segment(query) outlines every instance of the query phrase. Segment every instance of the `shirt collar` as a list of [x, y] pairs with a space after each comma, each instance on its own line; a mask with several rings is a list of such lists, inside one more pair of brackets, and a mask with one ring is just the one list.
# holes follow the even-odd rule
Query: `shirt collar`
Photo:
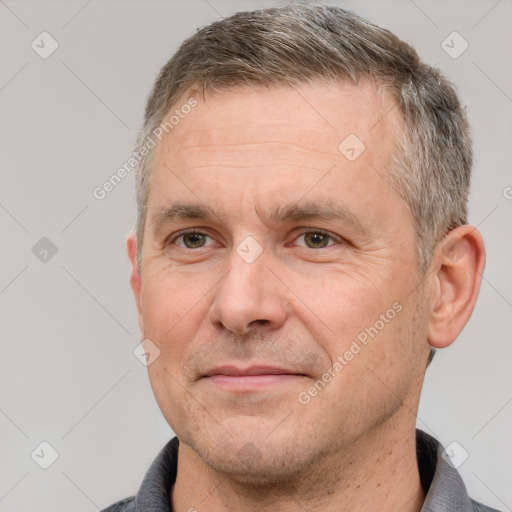
[[457, 471], [442, 455], [444, 450], [440, 443], [434, 438], [417, 428], [416, 433], [417, 457], [422, 486], [426, 495], [425, 500], [420, 512], [465, 511], [473, 511], [473, 505], [461, 476]]

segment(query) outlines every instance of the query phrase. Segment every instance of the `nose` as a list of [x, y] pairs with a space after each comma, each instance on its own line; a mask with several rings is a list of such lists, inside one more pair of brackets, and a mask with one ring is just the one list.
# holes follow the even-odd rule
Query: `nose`
[[234, 251], [230, 261], [230, 269], [221, 280], [217, 286], [213, 302], [209, 312], [209, 319], [214, 328], [218, 330], [226, 330], [238, 335], [245, 335], [252, 331], [267, 332], [279, 329], [284, 323], [287, 317], [285, 297], [283, 295], [283, 284], [267, 266], [267, 259], [264, 253], [251, 263], [247, 262]]

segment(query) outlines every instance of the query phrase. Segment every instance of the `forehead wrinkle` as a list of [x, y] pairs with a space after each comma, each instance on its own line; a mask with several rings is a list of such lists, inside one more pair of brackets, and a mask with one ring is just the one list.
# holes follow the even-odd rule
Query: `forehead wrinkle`
[[[187, 146], [180, 145], [180, 151], [183, 151], [193, 149], [207, 149], [212, 148], [216, 149], [245, 148], [243, 147], [251, 148], [254, 146], [272, 145], [277, 146], [286, 146], [295, 150], [307, 152], [324, 153], [329, 155], [332, 153], [318, 151], [312, 148], [308, 148], [290, 141], [270, 140], [266, 141], [251, 141], [235, 143], [196, 144], [194, 144]], [[325, 141], [325, 138], [321, 139]]]
[[298, 168], [296, 164], [292, 164], [274, 163], [276, 164], [257, 165], [259, 164], [243, 165], [236, 164], [228, 165], [230, 164], [217, 165], [189, 166], [185, 167], [189, 170], [212, 169], [234, 168], [239, 169], [249, 169], [273, 167], [291, 167], [295, 169], [299, 172], [307, 169], [311, 170], [318, 171], [325, 174], [328, 170], [316, 167], [306, 166], [302, 165]]
[[245, 150], [250, 151], [262, 146], [267, 146], [286, 149], [290, 150], [294, 153], [303, 153], [310, 154], [314, 156], [324, 156], [337, 159], [340, 155], [337, 154], [337, 148], [338, 144], [336, 139], [333, 144], [334, 151], [322, 151], [317, 149], [317, 145], [309, 148], [302, 145], [286, 141], [267, 141], [247, 142], [232, 144], [197, 144], [186, 146], [180, 145], [176, 153], [181, 154], [186, 152], [194, 154], [209, 151], [219, 152], [228, 151], [232, 149], [238, 149], [240, 152]]
[[[240, 123], [237, 118], [219, 121], [215, 112], [202, 112], [198, 115], [202, 118], [202, 122], [192, 123], [187, 132], [176, 132], [176, 136], [182, 137], [184, 142], [209, 141], [215, 142], [219, 137], [250, 137], [254, 135], [255, 128], [259, 128], [259, 134], [267, 138], [273, 138], [288, 134], [292, 131], [295, 134], [301, 133], [323, 135], [325, 131], [325, 121], [319, 116], [311, 117], [303, 113], [300, 108], [290, 108], [281, 113], [280, 117], [266, 117], [261, 112], [261, 107], [258, 107], [257, 118], [254, 119], [255, 123]], [[290, 111], [301, 118], [299, 123], [296, 118], [293, 122], [290, 118]], [[271, 104], [264, 108], [275, 110], [275, 105]], [[194, 116], [196, 121], [198, 116]]]
[[[338, 152], [337, 142], [333, 142], [332, 147], [322, 151], [318, 146], [314, 148], [305, 148], [295, 144], [281, 143], [255, 143], [251, 144], [227, 145], [189, 146], [185, 148], [181, 147], [170, 149], [169, 157], [179, 166], [185, 166], [191, 168], [211, 166], [216, 167], [261, 167], [269, 165], [284, 165], [321, 170], [318, 166], [331, 166], [335, 163], [342, 162], [344, 157]], [[252, 164], [247, 165], [248, 161]]]

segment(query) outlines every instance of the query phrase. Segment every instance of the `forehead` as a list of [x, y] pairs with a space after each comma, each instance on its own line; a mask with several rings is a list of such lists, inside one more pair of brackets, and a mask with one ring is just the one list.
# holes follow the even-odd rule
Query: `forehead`
[[401, 118], [395, 101], [384, 87], [371, 82], [366, 82], [356, 86], [345, 83], [321, 83], [292, 87], [270, 88], [253, 88], [245, 87], [208, 94], [204, 98], [196, 93], [197, 106], [172, 129], [159, 148], [169, 155], [186, 158], [201, 147], [211, 149], [215, 146], [226, 145], [288, 143], [339, 157], [339, 144], [350, 134], [354, 135], [366, 145], [373, 146], [374, 151], [385, 146], [384, 141], [392, 143], [397, 130], [401, 128]]
[[[169, 132], [155, 150], [152, 181], [148, 206], [153, 211], [169, 201], [169, 196], [185, 195], [215, 202], [217, 208], [230, 206], [242, 213], [246, 206], [265, 209], [265, 202], [296, 201], [306, 193], [309, 200], [327, 200], [329, 196], [344, 195], [356, 210], [362, 210], [371, 201], [389, 201], [396, 193], [385, 185], [386, 168], [392, 152], [397, 132], [401, 129], [401, 117], [395, 102], [385, 89], [369, 82], [358, 86], [343, 84], [318, 84], [284, 88], [243, 88], [219, 92], [214, 95], [194, 95], [196, 104]], [[171, 108], [171, 116], [186, 102], [186, 98]], [[377, 218], [383, 208], [373, 208], [373, 215]]]

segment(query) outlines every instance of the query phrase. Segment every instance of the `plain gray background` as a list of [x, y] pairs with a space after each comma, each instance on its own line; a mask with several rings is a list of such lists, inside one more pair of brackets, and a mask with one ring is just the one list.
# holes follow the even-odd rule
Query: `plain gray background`
[[[91, 194], [128, 159], [142, 117], [145, 99], [160, 67], [167, 61], [183, 39], [202, 26], [239, 10], [278, 5], [282, 2], [209, 0], [165, 1], [87, 1], [35, 2], [0, 0], [0, 82], [2, 186], [0, 192], [2, 259], [0, 278], [1, 334], [2, 338], [0, 414], [1, 442], [0, 511], [93, 511], [136, 492], [149, 463], [172, 434], [153, 398], [145, 368], [132, 354], [139, 341], [136, 313], [129, 287], [125, 237], [135, 219], [135, 201], [131, 174], [100, 202]], [[470, 454], [459, 469], [473, 497], [502, 510], [512, 509], [512, 407], [510, 322], [512, 305], [510, 217], [512, 212], [511, 148], [512, 140], [511, 1], [400, 1], [331, 2], [351, 9], [388, 28], [415, 46], [426, 61], [439, 67], [456, 83], [473, 125], [476, 158], [469, 220], [482, 231], [489, 254], [479, 301], [469, 323], [454, 346], [439, 352], [428, 372], [418, 416], [418, 426], [437, 437], [445, 446], [455, 440]], [[48, 469], [41, 469], [30, 454], [45, 440], [60, 454]], [[58, 42], [58, 50], [43, 60], [30, 45], [44, 30]], [[441, 43], [456, 30], [470, 46], [455, 60], [443, 50]], [[58, 251], [42, 262], [37, 256], [43, 236], [51, 240]], [[48, 457], [47, 447], [35, 453]]]

